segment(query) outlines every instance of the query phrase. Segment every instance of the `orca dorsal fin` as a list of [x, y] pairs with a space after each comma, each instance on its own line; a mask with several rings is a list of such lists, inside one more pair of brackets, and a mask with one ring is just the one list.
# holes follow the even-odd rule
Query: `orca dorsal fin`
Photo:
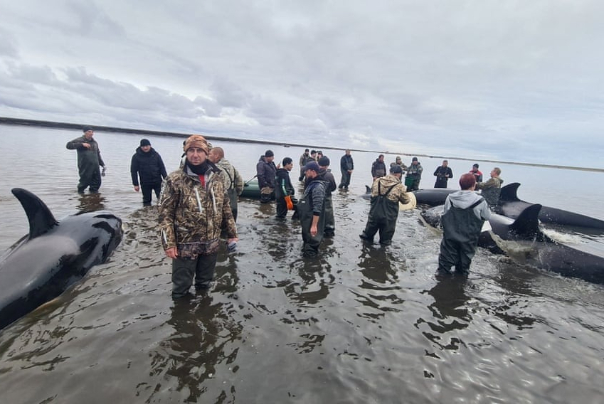
[[519, 198], [517, 196], [517, 192], [518, 188], [521, 184], [516, 182], [515, 183], [511, 183], [501, 188], [499, 201], [502, 202], [512, 202], [519, 201]]
[[58, 223], [47, 206], [42, 200], [32, 193], [24, 189], [18, 188], [13, 188], [11, 191], [15, 197], [19, 200], [28, 218], [30, 230], [29, 235], [29, 239], [32, 239], [45, 233], [57, 225]]
[[532, 239], [543, 234], [539, 228], [539, 222], [538, 218], [542, 205], [538, 204], [532, 204], [523, 210], [516, 219], [513, 224], [509, 225], [510, 230], [517, 234], [525, 237], [528, 239]]

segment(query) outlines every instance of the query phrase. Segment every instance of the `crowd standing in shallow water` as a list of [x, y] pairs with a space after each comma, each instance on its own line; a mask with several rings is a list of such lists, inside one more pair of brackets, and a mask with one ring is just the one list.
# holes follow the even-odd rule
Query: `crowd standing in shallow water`
[[[168, 176], [159, 152], [152, 148], [149, 140], [142, 139], [131, 161], [132, 184], [137, 192], [142, 188], [144, 206], [150, 206], [153, 192], [159, 199], [159, 224], [162, 244], [166, 255], [173, 260], [172, 269], [173, 297], [177, 298], [187, 295], [192, 284], [199, 291], [206, 291], [212, 283], [221, 234], [227, 237], [228, 250], [234, 251], [238, 240], [236, 225], [238, 198], [244, 188], [243, 178], [237, 170], [226, 158], [223, 148], [213, 147], [202, 135], [192, 135], [183, 142], [183, 153], [180, 168]], [[349, 149], [340, 159], [341, 180], [339, 186], [329, 168], [331, 161], [322, 151], [305, 149], [299, 160], [300, 166], [298, 179], [303, 185], [303, 192], [298, 201], [290, 176], [294, 165], [292, 157], [286, 157], [276, 166], [274, 152], [268, 150], [260, 157], [256, 166], [256, 175], [260, 191], [260, 202], [267, 204], [276, 199], [276, 218], [285, 219], [289, 210], [293, 211], [292, 219], [300, 222], [302, 233], [302, 253], [304, 257], [317, 257], [324, 237], [334, 237], [336, 227], [332, 194], [337, 189], [343, 192], [348, 191], [355, 163]], [[449, 273], [452, 267], [463, 273], [467, 273], [476, 247], [476, 227], [489, 217], [485, 207], [496, 208], [502, 181], [499, 177], [501, 170], [497, 167], [492, 170], [490, 180], [484, 183], [477, 163], [472, 170], [460, 178], [461, 191], [450, 195], [445, 202], [444, 230], [438, 269], [440, 273]], [[373, 182], [371, 193], [371, 206], [366, 227], [360, 237], [367, 242], [373, 243], [374, 236], [379, 232], [379, 244], [390, 245], [396, 228], [400, 203], [407, 204], [411, 201], [408, 192], [418, 190], [423, 169], [417, 157], [413, 157], [411, 164], [407, 167], [398, 155], [387, 173], [384, 154], [380, 154], [371, 167]], [[91, 192], [97, 192], [101, 184], [100, 166], [106, 169], [91, 128], [85, 127], [83, 136], [67, 142], [67, 148], [77, 150], [80, 179], [77, 189], [81, 194], [88, 186]], [[433, 173], [437, 177], [434, 188], [446, 188], [453, 173], [446, 160]], [[482, 190], [483, 198], [472, 192], [474, 188]], [[406, 174], [404, 185], [401, 177]]]

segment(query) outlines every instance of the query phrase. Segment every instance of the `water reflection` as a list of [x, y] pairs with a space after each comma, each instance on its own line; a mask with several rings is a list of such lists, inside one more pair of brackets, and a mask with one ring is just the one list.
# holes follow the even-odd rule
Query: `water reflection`
[[89, 193], [87, 194], [79, 194], [78, 200], [78, 204], [75, 208], [80, 212], [84, 213], [88, 212], [92, 212], [101, 210], [105, 210], [105, 197], [100, 193]]
[[285, 287], [285, 292], [288, 297], [299, 306], [305, 307], [315, 305], [327, 298], [331, 287], [334, 283], [335, 279], [331, 272], [331, 265], [318, 257], [311, 259], [300, 259], [292, 263], [292, 268], [297, 271], [300, 281], [289, 282]]
[[[238, 349], [229, 344], [240, 339], [242, 326], [228, 317], [229, 304], [221, 303], [214, 303], [211, 295], [199, 295], [194, 298], [184, 298], [175, 301], [171, 311], [171, 318], [166, 322], [175, 329], [171, 336], [161, 344], [162, 349], [154, 353], [151, 372], [160, 375], [172, 386], [171, 377], [176, 379], [176, 390], [182, 393], [182, 402], [200, 402], [200, 397], [209, 390], [203, 385], [206, 380], [216, 378], [231, 380], [238, 367], [229, 370], [227, 365], [233, 363], [237, 357]], [[233, 387], [216, 392], [216, 397], [207, 397], [207, 402], [216, 402], [235, 392]], [[154, 395], [163, 393], [165, 389], [159, 381], [147, 402], [155, 401]], [[234, 395], [227, 401], [234, 401]]]

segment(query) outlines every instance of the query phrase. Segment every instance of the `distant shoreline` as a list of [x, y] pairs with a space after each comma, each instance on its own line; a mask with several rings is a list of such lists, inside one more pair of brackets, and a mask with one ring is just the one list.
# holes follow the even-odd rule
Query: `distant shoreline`
[[[185, 138], [194, 133], [186, 133], [124, 128], [105, 126], [48, 121], [14, 118], [4, 117], [0, 117], [0, 125], [9, 125], [30, 126], [63, 129], [73, 129], [80, 130], [84, 126], [89, 126], [93, 127], [95, 131], [116, 132], [131, 134], [164, 136]], [[604, 173], [604, 168], [592, 168], [572, 166], [556, 165], [532, 163], [470, 158], [422, 154], [412, 154], [399, 152], [355, 149], [350, 148], [351, 151], [410, 156], [467, 161], [518, 165], [558, 169], [563, 169], [583, 171], [600, 172]], [[268, 144], [305, 148], [310, 147], [309, 145], [274, 141], [246, 139], [227, 137], [219, 137], [204, 134], [203, 136], [211, 141], [225, 141], [245, 143]], [[341, 150], [345, 148], [328, 146], [320, 146], [319, 149]]]

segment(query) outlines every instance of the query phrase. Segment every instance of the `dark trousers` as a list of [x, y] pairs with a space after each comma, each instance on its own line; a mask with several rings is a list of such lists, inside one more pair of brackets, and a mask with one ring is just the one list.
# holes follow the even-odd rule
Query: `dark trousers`
[[390, 245], [393, 237], [395, 233], [396, 225], [396, 219], [393, 221], [385, 219], [377, 220], [373, 219], [370, 215], [365, 229], [360, 237], [371, 242], [372, 242], [375, 235], [379, 230], [380, 244], [386, 245]]
[[193, 283], [195, 277], [195, 288], [202, 290], [209, 288], [214, 277], [214, 273], [217, 260], [217, 254], [205, 256], [199, 256], [195, 259], [179, 258], [173, 259], [172, 266], [172, 281], [173, 285], [172, 294], [172, 298], [179, 298], [185, 296], [188, 292]]
[[101, 185], [101, 177], [100, 170], [97, 165], [96, 169], [91, 169], [80, 171], [80, 177], [77, 189], [79, 193], [83, 193], [87, 187], [90, 187], [90, 192], [98, 192]]
[[324, 235], [327, 237], [333, 237], [335, 234], [335, 222], [332, 197], [330, 194], [328, 197], [327, 195], [324, 202], [325, 208], [325, 224]]
[[455, 267], [456, 271], [467, 274], [469, 271], [472, 259], [474, 257], [476, 249], [476, 245], [468, 242], [463, 243], [443, 238], [441, 242], [439, 260], [439, 271], [450, 272], [452, 267]]
[[152, 192], [154, 191], [157, 199], [159, 199], [161, 190], [161, 182], [157, 183], [147, 184], [141, 184], [141, 188], [143, 199], [143, 205], [148, 206], [150, 206], [152, 201]]
[[347, 189], [350, 183], [351, 177], [351, 173], [350, 173], [347, 171], [342, 171], [342, 176], [340, 184], [339, 183], [339, 188], [345, 188]]

